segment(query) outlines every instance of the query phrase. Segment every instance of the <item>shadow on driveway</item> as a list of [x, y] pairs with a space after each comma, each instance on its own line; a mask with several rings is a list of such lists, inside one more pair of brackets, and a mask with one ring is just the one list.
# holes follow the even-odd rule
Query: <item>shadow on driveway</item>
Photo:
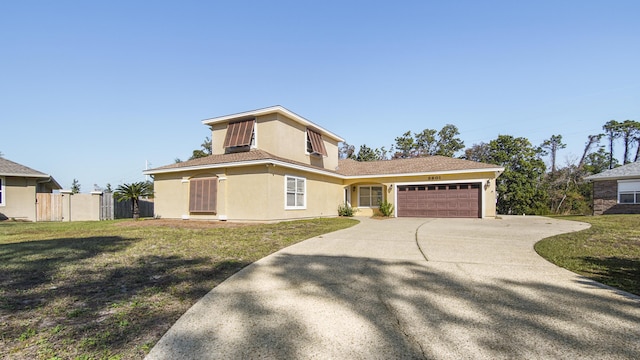
[[557, 286], [552, 280], [518, 281], [504, 277], [489, 282], [475, 280], [453, 263], [436, 263], [413, 261], [387, 261], [370, 258], [276, 254], [250, 266], [216, 288], [182, 317], [149, 354], [150, 359], [197, 358], [379, 358], [492, 358], [605, 358], [640, 359], [640, 303], [637, 298], [619, 296], [610, 291], [593, 291], [593, 283], [581, 278], [571, 287]]

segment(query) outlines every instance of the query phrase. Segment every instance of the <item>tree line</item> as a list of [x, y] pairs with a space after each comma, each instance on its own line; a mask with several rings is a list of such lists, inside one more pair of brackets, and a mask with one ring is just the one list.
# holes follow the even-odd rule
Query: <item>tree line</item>
[[[569, 160], [563, 165], [558, 164], [558, 152], [566, 147], [560, 134], [553, 135], [538, 145], [532, 144], [527, 138], [508, 135], [501, 135], [487, 143], [481, 141], [466, 148], [455, 125], [447, 124], [441, 130], [427, 129], [417, 132], [408, 131], [398, 137], [388, 150], [384, 147], [372, 149], [363, 143], [356, 152], [355, 146], [343, 142], [339, 149], [340, 158], [364, 161], [388, 160], [437, 155], [452, 157], [498, 165], [506, 169], [496, 182], [498, 196], [497, 207], [499, 214], [587, 214], [591, 212], [591, 186], [583, 179], [586, 176], [619, 166], [619, 162], [614, 155], [614, 148], [621, 141], [623, 150], [622, 164], [640, 160], [640, 122], [632, 120], [619, 121], [611, 120], [602, 125], [603, 133], [588, 135], [581, 159]], [[544, 157], [549, 159], [550, 169], [545, 165]]]

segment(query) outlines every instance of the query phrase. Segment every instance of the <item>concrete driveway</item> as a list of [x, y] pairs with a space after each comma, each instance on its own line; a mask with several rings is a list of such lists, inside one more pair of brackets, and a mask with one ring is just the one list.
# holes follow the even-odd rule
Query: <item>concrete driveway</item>
[[587, 224], [534, 217], [506, 217], [502, 219], [399, 219], [377, 220], [363, 218], [357, 226], [302, 242], [265, 258], [247, 267], [214, 289], [195, 305], [169, 330], [148, 355], [148, 359], [212, 358], [323, 359], [450, 359], [473, 358], [640, 359], [640, 298], [608, 288], [550, 264], [536, 254], [532, 247], [536, 241], [555, 234], [586, 229]]

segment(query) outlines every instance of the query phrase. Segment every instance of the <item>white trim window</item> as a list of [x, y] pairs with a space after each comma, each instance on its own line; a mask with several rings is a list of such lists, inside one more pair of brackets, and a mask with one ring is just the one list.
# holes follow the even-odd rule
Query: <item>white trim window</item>
[[383, 186], [359, 186], [358, 191], [358, 207], [369, 207], [374, 208], [379, 206], [383, 199]]
[[620, 180], [618, 183], [618, 204], [640, 204], [640, 180], [625, 180], [627, 181]]
[[285, 209], [289, 210], [298, 209], [306, 209], [306, 179], [301, 177], [286, 175], [285, 178]]
[[5, 179], [4, 177], [0, 177], [0, 206], [5, 206], [5, 193], [6, 195], [5, 188]]

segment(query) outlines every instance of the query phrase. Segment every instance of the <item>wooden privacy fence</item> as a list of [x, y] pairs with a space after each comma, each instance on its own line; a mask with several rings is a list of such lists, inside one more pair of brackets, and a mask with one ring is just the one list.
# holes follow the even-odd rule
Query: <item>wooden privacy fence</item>
[[[114, 200], [112, 193], [93, 192], [89, 194], [72, 194], [69, 192], [62, 192], [60, 193], [39, 193], [36, 198], [37, 202], [36, 209], [36, 221], [75, 221], [98, 220], [107, 220], [127, 218], [132, 218], [133, 214], [131, 206], [131, 201], [118, 202]], [[139, 199], [140, 217], [153, 217], [154, 213], [154, 206], [153, 199]]]
[[57, 194], [49, 193], [36, 193], [36, 200], [37, 201], [36, 208], [36, 221], [63, 221], [62, 206], [62, 194], [56, 193]]

